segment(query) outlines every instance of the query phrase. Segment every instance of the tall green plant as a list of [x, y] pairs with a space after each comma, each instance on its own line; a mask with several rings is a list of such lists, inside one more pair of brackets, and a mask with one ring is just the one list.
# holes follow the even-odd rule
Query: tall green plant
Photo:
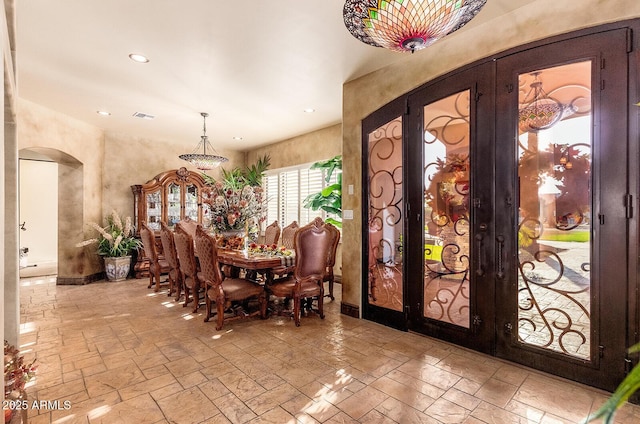
[[307, 196], [302, 203], [304, 207], [315, 211], [322, 210], [337, 217], [338, 219], [328, 217], [325, 221], [334, 225], [340, 229], [342, 225], [342, 204], [341, 200], [342, 194], [342, 156], [338, 155], [331, 159], [317, 162], [311, 165], [310, 169], [320, 169], [325, 171], [325, 181], [329, 184], [335, 171], [336, 175], [336, 182], [327, 186], [317, 193]]
[[[255, 164], [242, 168], [236, 167], [228, 171], [222, 167], [222, 183], [225, 189], [240, 190], [245, 186], [260, 187], [262, 184], [262, 179], [266, 170], [270, 167], [270, 156], [267, 154], [258, 158]], [[203, 173], [202, 175], [206, 183], [212, 186], [216, 183], [215, 178]]]

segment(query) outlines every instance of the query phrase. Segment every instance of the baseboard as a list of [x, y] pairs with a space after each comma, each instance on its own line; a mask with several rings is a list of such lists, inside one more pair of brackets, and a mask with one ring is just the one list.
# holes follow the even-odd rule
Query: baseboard
[[84, 285], [92, 283], [96, 281], [103, 280], [105, 279], [105, 275], [104, 271], [99, 273], [93, 274], [88, 276], [78, 277], [57, 277], [56, 281], [56, 285]]
[[342, 314], [356, 318], [360, 317], [359, 311], [359, 307], [356, 305], [349, 304], [344, 302], [341, 302], [341, 312]]

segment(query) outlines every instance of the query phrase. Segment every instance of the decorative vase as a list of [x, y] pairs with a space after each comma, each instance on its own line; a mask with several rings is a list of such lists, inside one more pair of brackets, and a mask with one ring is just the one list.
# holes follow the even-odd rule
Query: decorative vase
[[107, 280], [113, 282], [126, 280], [129, 273], [131, 261], [131, 256], [125, 256], [121, 257], [104, 257], [105, 265], [105, 269]]
[[218, 231], [218, 247], [230, 249], [242, 249], [244, 246], [245, 230], [226, 230], [224, 231]]

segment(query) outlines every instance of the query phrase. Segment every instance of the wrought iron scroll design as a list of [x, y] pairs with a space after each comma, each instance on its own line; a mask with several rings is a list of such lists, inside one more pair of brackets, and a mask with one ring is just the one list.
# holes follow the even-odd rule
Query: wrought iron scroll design
[[[446, 155], [424, 165], [425, 205], [431, 211], [425, 217], [425, 224], [435, 246], [425, 245], [425, 250], [429, 258], [425, 258], [425, 290], [424, 315], [428, 318], [468, 327], [469, 321], [470, 286], [469, 275], [470, 260], [469, 255], [470, 221], [468, 200], [470, 192], [469, 170], [470, 160], [468, 153]], [[440, 143], [449, 151], [469, 149], [470, 91], [463, 91], [451, 97], [453, 103], [447, 103], [446, 112], [437, 115], [425, 123], [425, 151]], [[429, 250], [435, 251], [436, 255], [430, 254]]]
[[[538, 216], [538, 211], [531, 207], [535, 202], [525, 208], [521, 202], [521, 221], [518, 228], [519, 253], [518, 318], [518, 337], [520, 342], [561, 352], [570, 355], [588, 359], [590, 352], [590, 279], [584, 275], [590, 272], [589, 254], [581, 255], [574, 251], [575, 247], [561, 245], [551, 248], [543, 235], [545, 231], [554, 231], [558, 239], [581, 226], [590, 235], [589, 213], [590, 189], [577, 190], [575, 181], [570, 180], [575, 175], [584, 184], [589, 184], [591, 172], [590, 145], [584, 142], [570, 145], [553, 145], [553, 151], [540, 152], [536, 155], [526, 150], [520, 160], [520, 171], [521, 186], [526, 178], [532, 182], [539, 181], [540, 173], [551, 171], [556, 179], [570, 186], [561, 188], [556, 201], [565, 203], [557, 208], [560, 212], [553, 223], [543, 223]], [[521, 170], [530, 161], [548, 165], [538, 169], [538, 174], [528, 175]], [[565, 165], [570, 162], [574, 163], [570, 168]], [[558, 157], [565, 159], [558, 163]], [[585, 244], [591, 246], [588, 239]]]
[[396, 243], [395, 238], [390, 238], [384, 228], [394, 228], [389, 234], [395, 234], [400, 226], [401, 231], [403, 218], [402, 175], [402, 120], [398, 118], [369, 134], [368, 168], [369, 192], [368, 218], [369, 222], [369, 270], [368, 274], [369, 292], [369, 301], [376, 305], [396, 310], [402, 310], [403, 305], [402, 276], [402, 268], [395, 263]]

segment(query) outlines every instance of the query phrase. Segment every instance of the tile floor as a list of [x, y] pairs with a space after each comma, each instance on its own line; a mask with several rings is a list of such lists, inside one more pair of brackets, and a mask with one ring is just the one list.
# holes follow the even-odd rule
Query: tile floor
[[[35, 355], [40, 365], [36, 381], [27, 389], [31, 400], [60, 401], [60, 408], [29, 409], [30, 424], [53, 423], [364, 423], [577, 423], [606, 399], [606, 393], [415, 334], [397, 331], [374, 323], [339, 314], [339, 299], [326, 303], [327, 316], [324, 321], [315, 316], [304, 317], [300, 328], [284, 316], [231, 322], [217, 333], [212, 322], [204, 323], [201, 314], [193, 314], [165, 294], [147, 289], [147, 280], [131, 280], [115, 283], [99, 282], [84, 286], [56, 286], [54, 277], [34, 277], [21, 279], [21, 346], [27, 360]], [[628, 404], [617, 414], [616, 423], [640, 423], [640, 407]]]

